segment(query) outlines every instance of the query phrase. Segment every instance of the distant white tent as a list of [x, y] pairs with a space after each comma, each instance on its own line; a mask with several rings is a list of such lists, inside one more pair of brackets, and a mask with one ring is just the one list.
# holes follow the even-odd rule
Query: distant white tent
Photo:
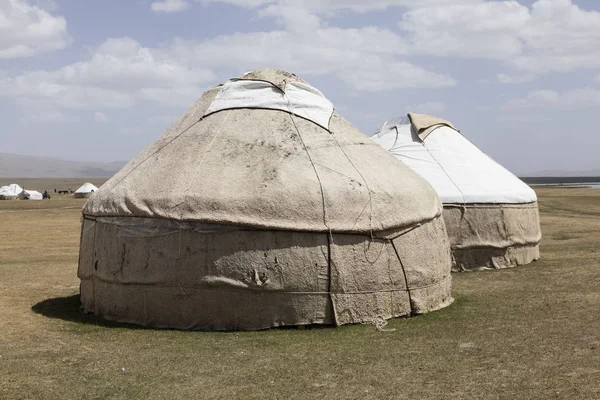
[[9, 185], [8, 184], [8, 188], [17, 195], [21, 193], [23, 190], [23, 188], [18, 185], [19, 184], [13, 183]]
[[85, 183], [79, 188], [75, 191], [74, 196], [76, 198], [85, 198], [89, 197], [92, 193], [98, 190], [98, 188], [94, 185], [88, 182], [86, 183]]
[[0, 187], [0, 200], [12, 200], [17, 198], [18, 194], [13, 191], [9, 186], [4, 186]]
[[19, 199], [24, 200], [41, 200], [43, 199], [43, 195], [39, 192], [34, 190], [23, 190], [18, 194]]

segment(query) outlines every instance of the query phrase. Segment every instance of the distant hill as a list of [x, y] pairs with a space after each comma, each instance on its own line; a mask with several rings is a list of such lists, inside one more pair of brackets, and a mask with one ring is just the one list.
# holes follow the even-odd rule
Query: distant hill
[[124, 166], [126, 162], [116, 162], [108, 163], [90, 162], [68, 161], [54, 158], [23, 155], [8, 153], [0, 153], [0, 178], [12, 177], [33, 178], [76, 178], [80, 177], [97, 178], [107, 178], [112, 176]]
[[520, 177], [524, 182], [528, 184], [575, 184], [596, 183], [600, 183], [600, 175], [598, 176], [575, 176], [577, 177], [569, 176], [559, 176], [551, 177], [547, 176], [531, 177]]
[[600, 169], [595, 170], [583, 171], [572, 171], [552, 170], [540, 171], [523, 174], [519, 174], [520, 177], [596, 177], [600, 176]]

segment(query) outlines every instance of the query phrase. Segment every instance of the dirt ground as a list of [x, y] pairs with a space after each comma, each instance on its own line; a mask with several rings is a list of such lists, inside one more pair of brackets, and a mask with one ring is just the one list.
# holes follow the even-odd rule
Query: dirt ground
[[[79, 313], [77, 267], [81, 207], [85, 201], [68, 197], [46, 201], [0, 201], [0, 399], [213, 398], [363, 398], [370, 399], [600, 399], [600, 189], [538, 189], [543, 235], [540, 261], [516, 269], [453, 274], [455, 304], [444, 310], [419, 317], [391, 320], [388, 327], [396, 330], [382, 333], [370, 325], [345, 326], [340, 328], [278, 329], [256, 332], [210, 333], [144, 329], [105, 322]], [[57, 183], [42, 182], [40, 186], [50, 186]]]

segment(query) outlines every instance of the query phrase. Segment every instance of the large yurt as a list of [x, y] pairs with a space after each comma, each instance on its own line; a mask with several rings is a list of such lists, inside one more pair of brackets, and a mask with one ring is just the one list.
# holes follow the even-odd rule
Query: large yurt
[[421, 114], [408, 114], [408, 116], [387, 121], [371, 138], [401, 161], [424, 177], [435, 189], [444, 205], [444, 216], [453, 254], [453, 269], [458, 271], [506, 268], [529, 263], [539, 258], [539, 244], [541, 237], [537, 199], [535, 192], [526, 184], [475, 146], [449, 122], [442, 119]]
[[177, 122], [88, 198], [84, 208], [78, 273], [83, 309], [107, 319], [156, 327], [205, 330], [253, 330], [281, 326], [316, 324], [337, 325], [368, 322], [429, 312], [451, 304], [450, 248], [442, 216], [442, 206], [432, 186], [369, 139], [339, 115], [322, 93], [295, 75], [279, 70], [268, 69], [250, 72], [207, 91]]
[[96, 186], [91, 183], [87, 182], [77, 189], [74, 194], [74, 198], [87, 198], [93, 193], [99, 189]]

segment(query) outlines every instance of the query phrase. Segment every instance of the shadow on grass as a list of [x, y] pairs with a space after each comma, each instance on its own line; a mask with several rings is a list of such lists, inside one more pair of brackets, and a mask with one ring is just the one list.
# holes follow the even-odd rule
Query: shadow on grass
[[66, 321], [113, 328], [144, 329], [153, 329], [146, 327], [132, 324], [110, 321], [92, 314], [88, 314], [81, 311], [81, 305], [79, 294], [70, 296], [53, 298], [44, 300], [32, 306], [32, 311], [45, 317], [59, 319]]
[[[80, 296], [77, 294], [69, 296], [53, 298], [44, 300], [36, 304], [31, 307], [32, 311], [45, 317], [83, 324], [112, 328], [123, 328], [139, 330], [171, 330], [180, 331], [180, 329], [148, 327], [129, 323], [123, 323], [107, 320], [101, 317], [81, 311]], [[393, 324], [404, 323], [403, 324], [429, 321], [444, 320], [451, 318], [468, 303], [467, 296], [461, 295], [457, 295], [453, 304], [441, 310], [416, 316], [404, 316], [390, 319], [387, 321]], [[310, 324], [299, 326], [281, 326], [247, 332], [283, 331], [324, 330], [335, 328], [333, 325], [323, 324]], [[230, 330], [222, 330], [221, 333], [239, 333], [244, 331], [232, 329]], [[343, 326], [347, 328], [359, 326], [362, 324], [351, 324]], [[202, 330], [182, 330], [185, 331], [191, 331], [202, 332]]]
[[[204, 332], [200, 330], [186, 330], [167, 328], [148, 327], [127, 323], [123, 323], [107, 320], [101, 317], [81, 311], [81, 305], [79, 294], [70, 296], [53, 298], [44, 300], [36, 304], [31, 307], [32, 311], [49, 318], [60, 319], [66, 321], [111, 328], [123, 328], [141, 330], [164, 330]], [[331, 328], [331, 325], [307, 325], [302, 327], [294, 326], [287, 326], [275, 327], [267, 330], [287, 330], [316, 329]], [[231, 330], [222, 330], [221, 333], [238, 333], [243, 331], [233, 329]], [[260, 332], [266, 330], [258, 330], [250, 332]]]

